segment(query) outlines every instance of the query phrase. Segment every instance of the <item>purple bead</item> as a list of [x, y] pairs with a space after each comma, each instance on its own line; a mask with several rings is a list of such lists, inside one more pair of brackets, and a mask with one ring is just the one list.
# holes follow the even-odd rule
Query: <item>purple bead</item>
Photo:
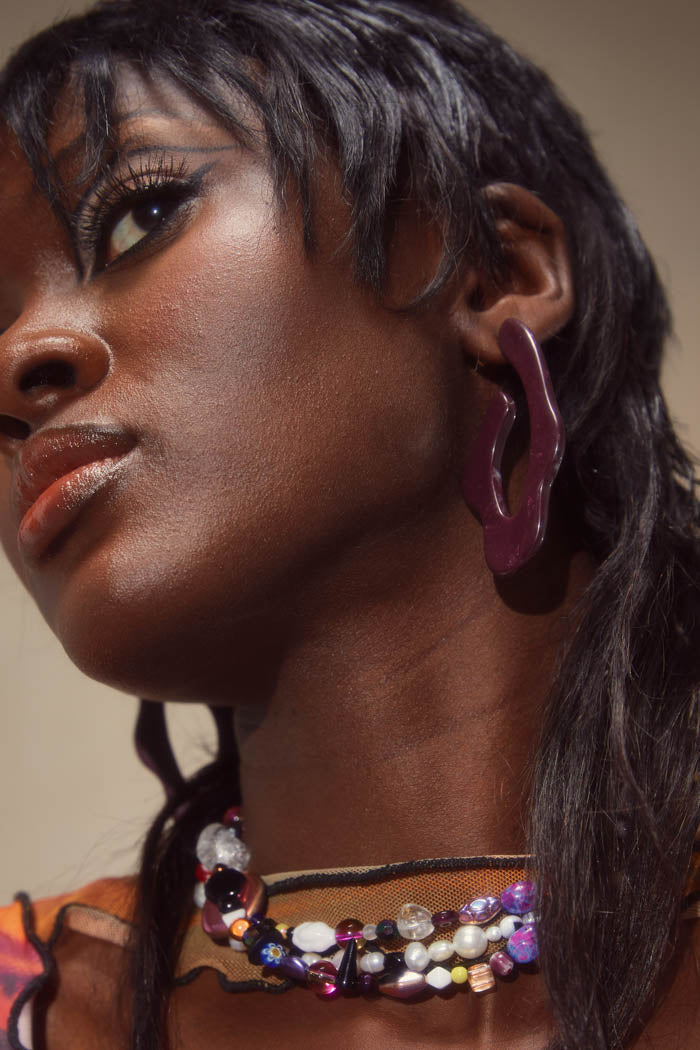
[[500, 900], [503, 909], [510, 914], [521, 915], [533, 909], [536, 902], [536, 887], [534, 883], [529, 881], [519, 881], [506, 888], [501, 895]]
[[229, 932], [216, 905], [210, 900], [206, 900], [202, 912], [201, 921], [203, 930], [211, 937], [215, 940], [224, 941], [228, 942]]
[[526, 924], [514, 932], [507, 942], [506, 949], [511, 958], [521, 964], [531, 963], [538, 958], [538, 948], [535, 924]]
[[457, 912], [453, 910], [445, 910], [434, 914], [431, 919], [433, 925], [437, 928], [444, 928], [454, 925], [460, 920]]
[[287, 978], [302, 982], [306, 982], [307, 978], [307, 965], [300, 957], [292, 956], [287, 956], [282, 959], [277, 968], [277, 973]]
[[380, 941], [390, 941], [397, 937], [398, 933], [397, 925], [395, 921], [390, 919], [384, 919], [377, 923], [377, 936]]
[[489, 964], [494, 974], [500, 977], [506, 977], [510, 975], [515, 968], [515, 964], [512, 958], [504, 951], [497, 951], [489, 958]]
[[492, 919], [501, 911], [502, 905], [500, 900], [493, 896], [485, 896], [487, 897], [478, 898], [465, 905], [460, 909], [459, 916], [459, 921], [464, 924], [483, 924], [488, 922]]
[[372, 994], [376, 989], [377, 980], [374, 975], [367, 973], [362, 973], [359, 979], [361, 992], [364, 994]]

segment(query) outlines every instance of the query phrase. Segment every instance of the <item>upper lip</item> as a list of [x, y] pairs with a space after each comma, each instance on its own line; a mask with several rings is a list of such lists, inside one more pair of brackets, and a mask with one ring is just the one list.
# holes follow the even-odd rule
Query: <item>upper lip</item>
[[122, 457], [132, 449], [136, 442], [135, 437], [125, 429], [116, 425], [81, 424], [39, 431], [27, 440], [18, 456], [13, 473], [12, 490], [12, 502], [19, 521], [38, 498], [51, 484], [80, 467], [106, 459]]

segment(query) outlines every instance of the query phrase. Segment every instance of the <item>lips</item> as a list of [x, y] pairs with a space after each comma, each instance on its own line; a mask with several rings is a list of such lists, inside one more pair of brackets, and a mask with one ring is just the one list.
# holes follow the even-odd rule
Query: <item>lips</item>
[[121, 428], [92, 425], [82, 425], [40, 432], [30, 438], [20, 452], [13, 476], [12, 499], [14, 512], [19, 523], [18, 542], [24, 553], [34, 558], [44, 553], [53, 540], [73, 522], [87, 502], [102, 489], [121, 468], [124, 459], [136, 444], [135, 437]]

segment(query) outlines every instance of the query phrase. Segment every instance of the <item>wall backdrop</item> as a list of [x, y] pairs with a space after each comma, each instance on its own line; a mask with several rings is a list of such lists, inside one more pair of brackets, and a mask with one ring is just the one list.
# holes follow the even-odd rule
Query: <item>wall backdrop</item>
[[[700, 451], [700, 423], [696, 406], [700, 382], [700, 355], [697, 349], [700, 224], [697, 194], [699, 158], [697, 110], [700, 82], [696, 52], [700, 43], [700, 6], [683, 0], [597, 0], [576, 3], [547, 0], [476, 0], [467, 6], [548, 71], [583, 117], [614, 180], [634, 212], [670, 292], [676, 320], [676, 337], [669, 349], [664, 382], [673, 414], [688, 445]], [[4, 901], [20, 888], [37, 895], [55, 894], [101, 875], [131, 871], [144, 829], [160, 801], [160, 788], [140, 767], [129, 744], [135, 712], [135, 700], [86, 680], [71, 664], [4, 563], [0, 565], [0, 825], [3, 846], [0, 873], [0, 896]], [[87, 4], [37, 0], [5, 0], [0, 15], [0, 63], [24, 37], [59, 17], [85, 9]], [[186, 769], [202, 764], [211, 735], [207, 711], [180, 707], [170, 714], [178, 750]]]

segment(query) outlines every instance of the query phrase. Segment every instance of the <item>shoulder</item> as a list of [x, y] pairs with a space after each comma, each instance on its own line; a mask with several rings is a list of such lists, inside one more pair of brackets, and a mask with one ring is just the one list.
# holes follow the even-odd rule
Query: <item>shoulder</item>
[[31, 1047], [31, 1004], [50, 978], [54, 968], [54, 948], [64, 929], [73, 930], [98, 941], [124, 946], [128, 940], [134, 897], [134, 885], [132, 879], [106, 879], [93, 883], [74, 892], [34, 902], [21, 893], [13, 903], [0, 909], [0, 1050], [12, 1047]]

